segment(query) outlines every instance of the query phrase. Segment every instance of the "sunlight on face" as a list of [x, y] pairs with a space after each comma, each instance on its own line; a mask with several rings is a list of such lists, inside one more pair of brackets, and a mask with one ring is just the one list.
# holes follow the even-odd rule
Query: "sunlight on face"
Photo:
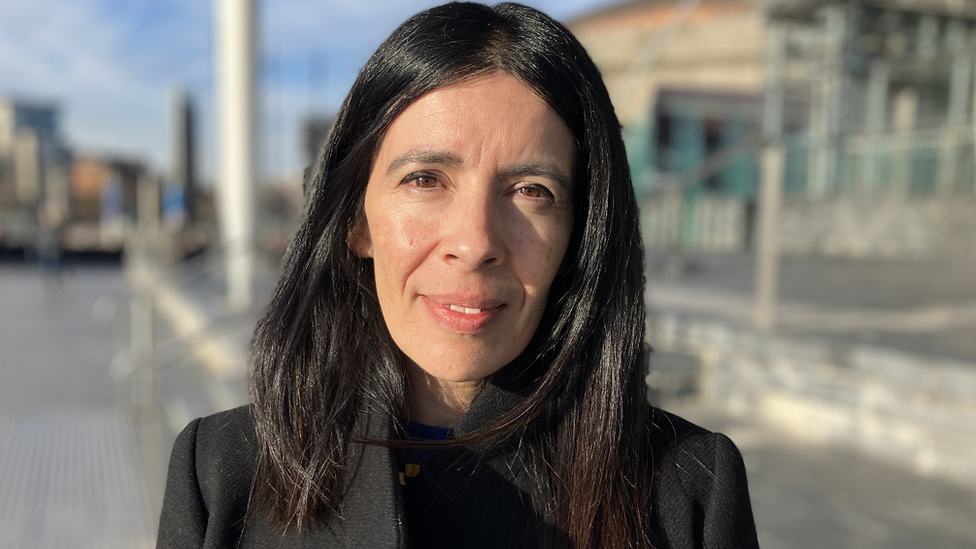
[[572, 177], [576, 156], [574, 140], [563, 120], [530, 88], [507, 73], [495, 72], [431, 91], [406, 108], [388, 128], [375, 159], [365, 195], [366, 228], [349, 240], [354, 253], [374, 260], [378, 296], [386, 324], [410, 367], [417, 368], [443, 383], [475, 382], [495, 373], [524, 350], [539, 325], [547, 300], [548, 292], [566, 252], [572, 231]]

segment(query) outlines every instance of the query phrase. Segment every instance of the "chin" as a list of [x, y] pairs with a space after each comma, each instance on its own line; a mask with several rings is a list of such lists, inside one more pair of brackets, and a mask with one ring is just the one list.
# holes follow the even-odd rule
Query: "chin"
[[416, 360], [405, 354], [409, 366], [431, 377], [444, 382], [453, 383], [468, 383], [481, 381], [492, 376], [508, 364], [513, 357], [508, 360], [494, 356], [489, 359], [471, 361], [472, 354], [477, 355], [477, 351], [452, 353], [450, 357], [443, 356], [431, 357], [418, 356]]

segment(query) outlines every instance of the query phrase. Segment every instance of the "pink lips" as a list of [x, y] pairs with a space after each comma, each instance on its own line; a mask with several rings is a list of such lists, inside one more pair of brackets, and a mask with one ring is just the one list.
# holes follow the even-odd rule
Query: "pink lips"
[[436, 321], [450, 330], [465, 333], [474, 333], [482, 329], [506, 306], [493, 300], [475, 299], [464, 299], [447, 296], [424, 296], [423, 300], [428, 310]]

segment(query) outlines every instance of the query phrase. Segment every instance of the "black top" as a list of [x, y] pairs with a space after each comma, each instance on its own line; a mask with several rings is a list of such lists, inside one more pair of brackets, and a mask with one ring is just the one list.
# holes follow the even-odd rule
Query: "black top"
[[[430, 457], [417, 475], [401, 487], [397, 461], [392, 450], [380, 446], [352, 446], [341, 522], [283, 533], [275, 532], [260, 512], [248, 515], [257, 452], [253, 417], [248, 406], [192, 421], [174, 443], [156, 547], [163, 549], [246, 547], [300, 548], [359, 547], [367, 548], [444, 547], [504, 547], [535, 546], [544, 526], [534, 514], [524, 487], [527, 480], [517, 466], [497, 466], [465, 450], [442, 450]], [[671, 414], [658, 412], [655, 427], [668, 435], [669, 447], [655, 462], [651, 533], [655, 548], [758, 548], [742, 458], [733, 443], [724, 435], [712, 433]], [[459, 437], [490, 422], [516, 398], [489, 384], [456, 429]], [[373, 429], [385, 428], [382, 418], [369, 419]]]

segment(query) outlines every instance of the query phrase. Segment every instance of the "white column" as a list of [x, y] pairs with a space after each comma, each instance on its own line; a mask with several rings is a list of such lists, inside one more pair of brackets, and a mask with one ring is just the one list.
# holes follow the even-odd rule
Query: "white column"
[[867, 103], [865, 129], [869, 132], [883, 132], [886, 128], [889, 84], [890, 80], [890, 69], [888, 63], [883, 60], [876, 60], [871, 64], [867, 91]]
[[[976, 79], [972, 79], [970, 90], [970, 104], [971, 106], [967, 120], [968, 127], [966, 130], [971, 138], [972, 142], [967, 153], [976, 156]], [[975, 37], [968, 39], [967, 43], [971, 53], [970, 60], [976, 64], [976, 53], [973, 49], [975, 40]], [[976, 73], [976, 65], [971, 70], [971, 74]]]
[[845, 5], [831, 4], [823, 8], [824, 22], [820, 29], [822, 38], [822, 55], [817, 72], [813, 74], [813, 100], [811, 104], [809, 173], [806, 193], [812, 198], [819, 199], [829, 194], [837, 184], [836, 177], [838, 152], [842, 121], [841, 116], [844, 82], [843, 56], [848, 24], [848, 10]]
[[252, 298], [252, 282], [254, 269], [253, 244], [255, 231], [254, 190], [256, 148], [255, 143], [255, 0], [217, 0], [216, 12], [217, 32], [216, 64], [218, 68], [217, 99], [218, 129], [218, 192], [221, 239], [226, 259], [225, 263], [228, 305], [238, 311], [250, 307]]
[[973, 60], [969, 51], [959, 51], [954, 55], [950, 80], [949, 101], [946, 122], [941, 133], [938, 172], [936, 190], [938, 194], [946, 195], [951, 193], [956, 183], [959, 141], [961, 127], [966, 124], [969, 98], [969, 90], [971, 86]]
[[873, 193], [877, 185], [877, 165], [879, 156], [878, 143], [878, 135], [885, 131], [887, 124], [888, 93], [890, 82], [890, 69], [888, 63], [883, 60], [875, 60], [870, 68], [866, 97], [865, 133], [860, 141], [861, 145], [859, 153], [860, 173], [858, 185], [862, 194], [867, 195]]
[[894, 129], [897, 134], [897, 145], [893, 148], [894, 154], [892, 165], [892, 176], [890, 188], [893, 194], [907, 194], [910, 185], [913, 153], [911, 138], [914, 130], [918, 107], [918, 94], [916, 88], [909, 86], [904, 86], [896, 93], [893, 99], [893, 116], [892, 120]]
[[973, 57], [971, 51], [963, 50], [954, 55], [950, 80], [950, 90], [947, 120], [950, 125], [956, 126], [965, 125], [969, 109], [970, 92], [972, 81]]

